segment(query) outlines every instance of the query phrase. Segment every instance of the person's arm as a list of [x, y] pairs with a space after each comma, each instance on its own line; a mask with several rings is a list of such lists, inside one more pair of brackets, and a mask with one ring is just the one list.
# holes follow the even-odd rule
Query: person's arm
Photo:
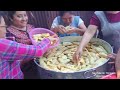
[[[75, 30], [73, 31], [79, 34], [82, 35], [85, 33], [86, 29], [87, 30], [85, 25], [84, 24], [83, 20], [80, 18], [79, 21], [78, 25], [79, 29], [78, 27], [76, 31]], [[94, 25], [97, 26], [98, 29], [100, 29], [101, 24], [99, 19], [98, 18], [94, 13], [92, 17], [90, 20], [90, 25]], [[72, 33], [73, 33], [73, 32], [72, 31]]]
[[94, 35], [98, 28], [100, 28], [100, 22], [97, 16], [94, 14], [90, 20], [90, 26], [89, 24], [88, 28], [84, 34], [81, 42], [76, 52], [74, 53], [73, 58], [73, 62], [76, 62], [74, 63], [78, 62], [83, 50], [83, 49], [91, 39]]
[[117, 54], [113, 53], [111, 53], [107, 55], [107, 58], [110, 58], [114, 60], [116, 59]]
[[83, 35], [85, 33], [86, 29], [86, 27], [83, 20], [80, 18], [79, 17], [78, 28], [76, 31], [76, 33], [81, 34], [79, 35]]
[[56, 33], [58, 32], [56, 28], [59, 24], [58, 23], [57, 16], [53, 21], [51, 28], [52, 31]]
[[0, 56], [1, 60], [16, 60], [31, 59], [37, 57], [39, 57], [43, 55], [48, 49], [50, 45], [50, 41], [49, 39], [45, 39], [39, 43], [37, 43], [39, 44], [35, 46], [33, 45], [27, 45], [19, 43], [5, 39], [0, 39]]
[[79, 48], [82, 50], [85, 46], [91, 39], [93, 37], [97, 30], [100, 26], [100, 22], [97, 16], [94, 14], [91, 19], [90, 21], [90, 25], [88, 26], [88, 30], [86, 30], [85, 35], [84, 35], [80, 44]]
[[87, 28], [86, 27], [83, 21], [78, 27], [76, 30], [76, 34], [77, 33], [81, 35], [83, 35], [85, 32]]
[[80, 44], [78, 48], [79, 50], [83, 50], [83, 49], [88, 43], [92, 38], [97, 30], [97, 26], [93, 25], [89, 25], [88, 28], [83, 36], [83, 37]]
[[62, 34], [66, 33], [66, 30], [64, 26], [63, 25], [59, 25], [57, 17], [53, 20], [53, 22], [51, 28], [51, 30], [57, 34], [58, 32]]
[[120, 48], [116, 56], [115, 65], [117, 75], [117, 79], [118, 77], [120, 80]]
[[73, 62], [77, 63], [78, 62], [80, 57], [82, 53], [84, 48], [88, 43], [94, 35], [97, 30], [97, 26], [93, 25], [89, 25], [88, 28], [84, 34], [81, 41], [79, 46], [78, 46], [77, 50], [73, 56]]

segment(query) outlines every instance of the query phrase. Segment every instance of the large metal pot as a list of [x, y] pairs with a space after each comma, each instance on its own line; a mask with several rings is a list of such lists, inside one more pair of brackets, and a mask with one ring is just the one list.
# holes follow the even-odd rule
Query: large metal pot
[[[110, 60], [108, 59], [107, 58], [106, 62], [101, 65], [88, 70], [82, 71], [80, 71], [69, 73], [56, 72], [51, 70], [48, 70], [44, 68], [42, 68], [39, 64], [38, 60], [34, 60], [35, 64], [36, 63], [39, 74], [41, 79], [96, 79], [102, 77], [102, 75], [104, 75], [109, 74], [105, 71], [107, 71], [107, 62]], [[91, 39], [91, 42], [96, 42], [96, 43], [101, 45], [106, 49], [108, 53], [112, 53], [113, 51], [113, 50], [110, 44], [103, 40], [95, 38]], [[60, 38], [61, 43], [62, 42], [68, 41], [72, 42], [75, 41], [80, 41], [82, 37], [80, 36], [66, 36], [68, 37], [64, 37]]]

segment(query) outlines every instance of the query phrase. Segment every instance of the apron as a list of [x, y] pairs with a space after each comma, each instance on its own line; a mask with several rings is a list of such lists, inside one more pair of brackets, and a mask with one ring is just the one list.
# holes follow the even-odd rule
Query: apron
[[96, 11], [95, 13], [99, 20], [100, 20], [101, 26], [101, 31], [103, 35], [103, 38], [102, 39], [109, 43], [112, 47], [113, 45], [114, 53], [118, 53], [117, 52], [120, 46], [120, 22], [112, 23], [109, 22], [104, 12], [102, 11]]

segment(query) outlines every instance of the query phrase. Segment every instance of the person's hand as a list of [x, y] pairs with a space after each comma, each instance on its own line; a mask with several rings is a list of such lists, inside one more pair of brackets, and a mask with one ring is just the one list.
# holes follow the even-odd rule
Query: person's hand
[[79, 61], [83, 51], [78, 49], [77, 50], [73, 55], [73, 62], [77, 64]]
[[50, 49], [46, 51], [43, 56], [46, 57], [48, 57], [50, 54], [51, 50]]
[[112, 54], [108, 54], [107, 57], [108, 58], [114, 59], [115, 61], [116, 57], [117, 54], [113, 53]]
[[66, 33], [68, 34], [75, 33], [82, 35], [83, 33], [84, 35], [85, 30], [84, 29], [80, 29], [75, 27], [72, 27], [69, 31], [68, 29]]
[[51, 45], [53, 45], [58, 42], [58, 38], [56, 37], [58, 37], [55, 33], [53, 36], [49, 36], [48, 38], [51, 42]]
[[120, 70], [117, 70], [116, 75], [117, 73], [117, 79], [120, 79]]
[[64, 26], [63, 25], [59, 25], [54, 29], [58, 30], [56, 31], [62, 34], [66, 33], [66, 30]]
[[67, 30], [66, 31], [67, 34], [76, 33], [76, 29], [78, 28], [72, 27], [71, 27]]
[[48, 50], [47, 51], [43, 56], [47, 58], [50, 54], [54, 52], [54, 48]]

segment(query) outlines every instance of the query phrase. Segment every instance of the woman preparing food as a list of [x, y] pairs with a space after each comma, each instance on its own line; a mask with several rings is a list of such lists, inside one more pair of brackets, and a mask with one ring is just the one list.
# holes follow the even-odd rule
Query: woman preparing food
[[51, 45], [51, 41], [57, 41], [58, 39], [51, 37], [49, 37], [43, 40], [36, 45], [27, 45], [15, 42], [16, 41], [13, 41], [5, 39], [6, 35], [6, 27], [5, 22], [3, 16], [3, 15], [0, 11], [0, 79], [23, 79], [24, 77], [24, 75], [22, 71], [21, 72], [20, 64], [21, 64], [20, 62], [25, 59], [26, 60], [33, 60], [33, 58], [36, 58], [41, 56], [48, 50]]
[[79, 16], [75, 16], [71, 11], [60, 11], [59, 16], [54, 19], [51, 27], [51, 30], [58, 34], [58, 36], [62, 37], [67, 36], [76, 36], [83, 35], [86, 29], [86, 27], [83, 21]]
[[111, 44], [112, 47], [113, 45], [114, 49], [114, 53], [118, 53], [117, 52], [120, 46], [120, 26], [119, 28], [120, 24], [120, 11], [96, 11], [91, 19], [90, 24], [88, 27], [88, 28], [83, 36], [83, 37], [80, 44], [79, 43], [79, 47], [78, 47], [76, 52], [74, 53], [73, 58], [74, 62], [77, 63], [83, 52], [83, 50], [88, 43], [94, 35], [97, 30], [98, 29], [100, 33], [101, 33], [100, 38], [106, 41]]

